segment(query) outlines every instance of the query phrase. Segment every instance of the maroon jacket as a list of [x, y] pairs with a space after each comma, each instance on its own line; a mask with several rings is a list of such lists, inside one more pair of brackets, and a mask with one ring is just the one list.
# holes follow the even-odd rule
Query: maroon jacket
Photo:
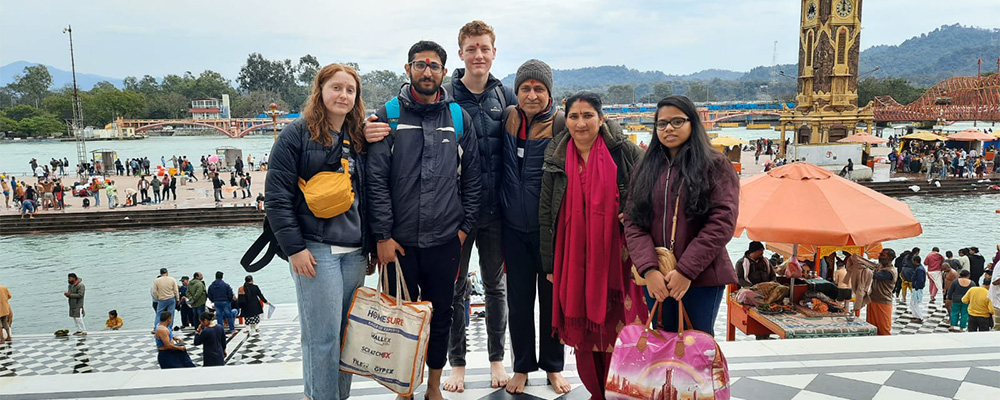
[[[713, 151], [713, 176], [717, 185], [711, 196], [714, 206], [710, 211], [705, 222], [700, 224], [686, 217], [683, 195], [679, 208], [674, 253], [677, 258], [677, 271], [692, 281], [692, 287], [718, 286], [737, 282], [736, 274], [726, 248], [727, 243], [732, 239], [737, 221], [739, 204], [739, 178], [728, 160], [721, 154]], [[653, 193], [653, 212], [652, 229], [646, 230], [633, 223], [627, 212], [625, 219], [626, 244], [633, 262], [641, 274], [658, 266], [654, 247], [668, 247], [676, 197], [675, 193], [667, 193], [666, 203], [664, 197], [668, 179], [680, 179], [679, 166], [671, 165], [659, 177]]]

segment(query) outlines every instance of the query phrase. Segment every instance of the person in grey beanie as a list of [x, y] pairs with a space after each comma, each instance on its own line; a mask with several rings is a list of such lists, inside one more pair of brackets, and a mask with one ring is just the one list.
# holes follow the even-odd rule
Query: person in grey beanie
[[553, 79], [553, 74], [549, 65], [542, 61], [535, 59], [530, 59], [522, 64], [517, 70], [515, 78], [515, 86], [520, 96], [520, 90], [521, 86], [526, 80], [533, 79], [538, 81], [545, 86], [550, 98]]
[[[507, 295], [514, 375], [505, 388], [511, 394], [523, 393], [529, 373], [541, 369], [546, 372], [548, 382], [557, 393], [566, 393], [572, 388], [562, 375], [564, 364], [564, 347], [552, 333], [553, 285], [543, 272], [540, 252], [539, 197], [541, 191], [545, 150], [555, 134], [562, 130], [565, 124], [565, 115], [552, 99], [552, 70], [546, 63], [532, 58], [518, 68], [515, 79], [518, 105], [508, 107], [504, 123], [503, 156], [503, 174], [500, 194], [503, 207], [503, 251], [506, 262], [508, 286]], [[535, 314], [536, 292], [539, 305], [539, 346], [535, 346]]]

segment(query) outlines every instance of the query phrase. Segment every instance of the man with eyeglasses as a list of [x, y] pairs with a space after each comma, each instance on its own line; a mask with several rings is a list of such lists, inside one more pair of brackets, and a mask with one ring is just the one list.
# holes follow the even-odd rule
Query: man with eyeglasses
[[[482, 195], [477, 225], [463, 244], [453, 303], [453, 320], [458, 322], [452, 324], [448, 356], [452, 369], [442, 389], [453, 392], [464, 392], [466, 358], [466, 318], [468, 314], [467, 304], [470, 298], [469, 266], [473, 245], [479, 249], [479, 274], [485, 288], [487, 343], [491, 375], [491, 387], [504, 387], [510, 379], [503, 367], [505, 332], [507, 321], [506, 282], [501, 241], [500, 178], [502, 171], [502, 118], [507, 105], [517, 105], [517, 97], [496, 78], [490, 72], [496, 53], [495, 41], [496, 37], [492, 27], [481, 21], [475, 20], [463, 25], [458, 34], [459, 56], [466, 66], [454, 71], [451, 82], [444, 84], [444, 88], [471, 117], [477, 133], [481, 166]], [[391, 132], [388, 123], [376, 122], [371, 116], [365, 127], [366, 140], [373, 143], [381, 140]]]
[[[403, 85], [398, 96], [376, 111], [377, 119], [395, 124], [394, 132], [370, 145], [368, 153], [369, 207], [372, 229], [378, 241], [378, 256], [381, 266], [398, 261], [410, 295], [432, 303], [431, 329], [425, 362], [429, 368], [426, 399], [441, 400], [441, 375], [447, 356], [455, 280], [458, 273], [462, 244], [477, 225], [481, 190], [479, 149], [475, 127], [468, 113], [456, 107], [461, 116], [453, 115], [451, 94], [441, 89], [447, 56], [445, 50], [435, 42], [420, 41], [410, 48], [405, 69], [411, 83]], [[395, 281], [395, 268], [387, 268], [390, 283]], [[397, 107], [399, 116], [391, 118], [389, 112]], [[400, 288], [391, 287], [393, 293]], [[461, 127], [454, 126], [461, 121]]]

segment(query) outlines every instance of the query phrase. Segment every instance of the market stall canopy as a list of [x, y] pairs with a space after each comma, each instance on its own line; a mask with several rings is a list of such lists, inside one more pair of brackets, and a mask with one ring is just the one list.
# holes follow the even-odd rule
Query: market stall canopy
[[927, 131], [918, 131], [911, 134], [901, 137], [901, 139], [907, 139], [927, 141], [947, 141], [948, 139], [946, 138]]
[[967, 129], [960, 132], [952, 134], [948, 136], [948, 140], [955, 141], [991, 141], [996, 140], [996, 137], [981, 132], [981, 131], [974, 129]]
[[873, 144], [877, 144], [888, 143], [888, 140], [875, 136], [865, 133], [858, 133], [836, 141], [839, 143], [850, 143]]
[[[863, 245], [839, 246], [825, 246], [799, 245], [796, 252], [798, 260], [810, 260], [817, 256], [817, 249], [819, 252], [818, 257], [823, 257], [837, 251], [843, 251], [852, 254], [857, 254], [864, 255], [871, 259], [877, 258], [883, 247], [881, 243], [873, 243], [875, 244]], [[769, 250], [779, 254], [787, 260], [793, 252], [793, 244], [772, 242], [768, 242], [765, 247]]]
[[916, 236], [922, 233], [922, 228], [906, 204], [836, 175], [829, 171], [808, 163], [797, 162], [774, 169], [768, 172], [741, 180], [740, 208], [734, 236], [740, 237], [745, 231], [749, 239], [767, 242], [806, 244], [825, 246], [863, 245]]
[[719, 136], [711, 140], [711, 146], [722, 146], [726, 147], [733, 146], [749, 144], [749, 142], [736, 138], [728, 136]]

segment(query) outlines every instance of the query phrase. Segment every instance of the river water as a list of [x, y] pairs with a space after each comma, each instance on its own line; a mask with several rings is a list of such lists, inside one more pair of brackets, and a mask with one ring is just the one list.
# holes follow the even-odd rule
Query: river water
[[[19, 236], [0, 236], [0, 246], [5, 255], [0, 258], [0, 285], [7, 285], [13, 296], [11, 303], [15, 313], [15, 330], [19, 333], [45, 333], [72, 327], [65, 296], [67, 272], [76, 272], [87, 286], [86, 307], [88, 329], [101, 329], [108, 310], [117, 309], [129, 328], [144, 328], [153, 325], [150, 289], [160, 267], [166, 267], [175, 278], [200, 271], [211, 281], [216, 271], [224, 271], [227, 282], [236, 287], [246, 275], [239, 265], [239, 258], [260, 232], [259, 226], [227, 226], [156, 229], [110, 232], [89, 232]], [[904, 198], [923, 225], [924, 232], [920, 237], [890, 242], [885, 245], [898, 249], [920, 247], [926, 251], [934, 246], [954, 251], [961, 247], [978, 246], [989, 259], [1000, 241], [1000, 197], [992, 195], [931, 198]], [[183, 155], [195, 160], [221, 146], [233, 146], [258, 159], [270, 151], [274, 139], [269, 135], [255, 135], [237, 139], [220, 136], [152, 137], [143, 140], [88, 142], [88, 150], [103, 148], [116, 150], [120, 158], [148, 156], [154, 164], [160, 162], [160, 156]], [[75, 159], [75, 143], [54, 141], [32, 142], [0, 142], [0, 171], [19, 175], [30, 173], [28, 163], [33, 156], [43, 163], [53, 157]], [[277, 260], [254, 277], [271, 303], [294, 303], [295, 296], [288, 266]], [[776, 139], [780, 133], [769, 130], [748, 130], [744, 128], [725, 128], [720, 134], [751, 140], [762, 137]], [[727, 249], [735, 261], [747, 247], [748, 238], [733, 238]], [[960, 122], [946, 128], [953, 132], [972, 126], [972, 122]], [[649, 143], [649, 132], [641, 132], [638, 139]], [[478, 263], [474, 252], [473, 267]], [[979, 123], [981, 129], [989, 124]]]
[[[152, 328], [154, 315], [149, 291], [160, 267], [166, 267], [175, 278], [201, 271], [210, 282], [216, 271], [223, 271], [227, 282], [236, 288], [246, 274], [239, 265], [239, 259], [261, 230], [258, 226], [229, 226], [225, 227], [200, 227], [14, 236], [0, 236], [0, 247], [5, 255], [0, 258], [0, 284], [8, 287], [12, 294], [11, 304], [14, 311], [14, 334], [49, 333], [59, 329], [72, 329], [65, 292], [67, 272], [75, 272], [87, 286], [85, 323], [90, 330], [101, 330], [108, 311], [115, 308], [129, 329]], [[903, 248], [921, 247], [924, 255], [933, 245], [956, 253], [960, 247], [977, 246], [988, 259], [992, 257], [1000, 236], [1000, 195], [969, 195], [954, 197], [917, 197], [903, 198], [923, 226], [924, 233], [918, 237], [885, 243], [900, 253]], [[295, 293], [288, 266], [276, 258], [274, 262], [253, 276], [271, 303], [295, 303]], [[748, 238], [733, 238], [727, 248], [733, 260], [741, 256], [748, 244]], [[474, 251], [473, 266], [478, 264]], [[375, 285], [370, 276], [368, 285]]]

